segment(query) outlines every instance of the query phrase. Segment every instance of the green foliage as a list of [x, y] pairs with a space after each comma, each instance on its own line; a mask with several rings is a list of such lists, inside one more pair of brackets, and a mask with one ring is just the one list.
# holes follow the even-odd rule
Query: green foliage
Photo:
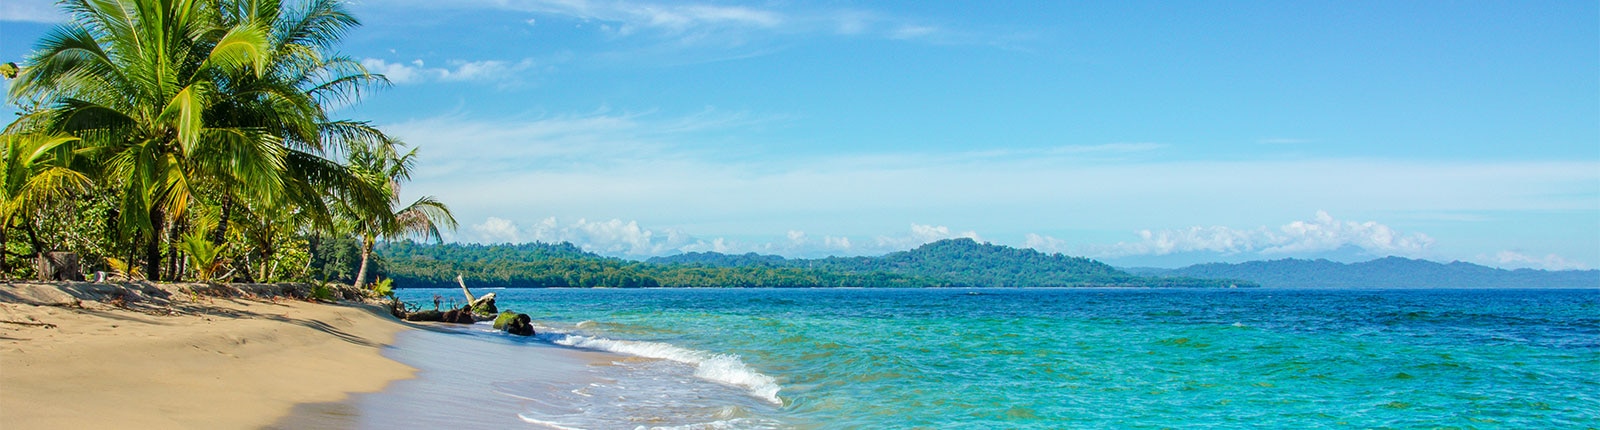
[[326, 283], [320, 283], [313, 286], [313, 288], [310, 293], [310, 298], [314, 300], [323, 301], [333, 301], [335, 297], [333, 289]]
[[205, 282], [216, 280], [217, 276], [227, 261], [221, 255], [227, 244], [219, 245], [212, 244], [205, 236], [204, 232], [192, 232], [183, 236], [177, 247], [188, 256], [189, 268], [193, 273], [196, 281]]
[[398, 298], [393, 289], [393, 280], [388, 278], [383, 278], [371, 284], [372, 286], [371, 293], [373, 297], [380, 298], [385, 298], [395, 300]]
[[934, 242], [911, 251], [898, 252], [879, 257], [831, 258], [812, 260], [796, 260], [750, 254], [735, 256], [712, 253], [689, 254], [637, 262], [589, 254], [570, 244], [473, 245], [469, 244], [421, 245], [410, 242], [385, 243], [377, 249], [388, 262], [386, 273], [404, 287], [454, 287], [454, 275], [459, 273], [475, 284], [506, 287], [704, 287], [751, 288], [858, 287], [1066, 287], [1089, 286], [1211, 287], [1229, 285], [1223, 281], [1137, 277], [1093, 260], [985, 244], [965, 239]]
[[[360, 241], [353, 236], [337, 236], [315, 235], [308, 242], [308, 250], [311, 257], [309, 264], [307, 276], [316, 279], [326, 279], [353, 285], [361, 258]], [[375, 259], [370, 263], [375, 267], [371, 270], [376, 273], [383, 273], [381, 259]]]
[[[69, 20], [36, 43], [37, 48], [22, 65], [0, 64], [0, 74], [8, 79], [9, 99], [21, 113], [0, 135], [0, 276], [28, 276], [37, 253], [63, 250], [80, 254], [86, 271], [111, 269], [105, 261], [121, 262], [120, 273], [156, 280], [211, 279], [230, 273], [245, 281], [303, 280], [318, 277], [359, 282], [361, 270], [345, 246], [354, 238], [423, 234], [438, 238], [438, 227], [455, 227], [446, 206], [429, 196], [400, 208], [398, 184], [407, 179], [417, 152], [361, 121], [329, 119], [329, 107], [354, 105], [365, 90], [388, 83], [334, 50], [342, 36], [359, 23], [339, 0], [312, 0], [301, 2], [108, 0], [61, 3]], [[323, 235], [334, 237], [329, 257], [318, 255]]]

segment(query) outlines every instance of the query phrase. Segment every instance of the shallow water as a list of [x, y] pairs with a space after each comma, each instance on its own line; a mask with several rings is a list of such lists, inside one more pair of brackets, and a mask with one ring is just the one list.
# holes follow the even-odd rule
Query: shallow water
[[[500, 307], [532, 315], [542, 334], [528, 341], [480, 331], [466, 339], [514, 348], [573, 348], [614, 353], [567, 371], [568, 378], [536, 378], [537, 366], [491, 374], [460, 374], [455, 378], [480, 379], [503, 402], [478, 408], [529, 427], [610, 428], [935, 427], [939, 428], [1186, 427], [1190, 426], [1572, 428], [1600, 427], [1600, 291], [1487, 291], [1483, 290], [1369, 291], [1069, 289], [890, 290], [496, 290]], [[404, 299], [418, 301], [460, 290], [400, 290]], [[424, 357], [396, 358], [427, 369]]]

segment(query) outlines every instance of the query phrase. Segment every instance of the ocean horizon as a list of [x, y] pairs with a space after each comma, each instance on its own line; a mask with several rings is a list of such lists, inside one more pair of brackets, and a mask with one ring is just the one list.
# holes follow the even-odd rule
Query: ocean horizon
[[[496, 332], [485, 324], [403, 334], [390, 356], [422, 370], [419, 378], [375, 394], [361, 395], [342, 411], [358, 429], [431, 421], [539, 428], [770, 428], [1351, 427], [1590, 428], [1600, 421], [1600, 290], [978, 289], [495, 289], [500, 308], [532, 315], [540, 334], [525, 339]], [[402, 289], [400, 298], [430, 305], [433, 295], [460, 295], [460, 289]]]

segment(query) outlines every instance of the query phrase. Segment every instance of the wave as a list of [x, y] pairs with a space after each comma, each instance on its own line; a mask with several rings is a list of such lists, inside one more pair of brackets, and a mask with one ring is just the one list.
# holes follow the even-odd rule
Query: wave
[[541, 327], [536, 338], [556, 344], [571, 347], [600, 350], [641, 357], [667, 360], [687, 364], [695, 368], [694, 377], [747, 389], [751, 396], [780, 406], [784, 403], [778, 394], [782, 387], [772, 377], [753, 370], [736, 355], [714, 353], [685, 348], [662, 342], [618, 340], [563, 332], [549, 327]]

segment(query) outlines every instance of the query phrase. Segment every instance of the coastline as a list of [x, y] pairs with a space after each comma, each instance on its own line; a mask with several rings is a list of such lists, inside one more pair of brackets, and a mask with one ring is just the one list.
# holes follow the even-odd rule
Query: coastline
[[355, 393], [376, 392], [397, 381], [413, 378], [418, 370], [382, 355], [399, 333], [414, 328], [387, 315], [379, 306], [359, 303], [320, 303], [296, 299], [305, 286], [288, 284], [261, 285], [32, 283], [0, 284], [0, 428], [261, 428], [292, 414], [296, 405], [340, 401]]
[[[516, 428], [540, 423], [528, 420], [526, 412], [551, 409], [568, 390], [601, 382], [593, 373], [598, 368], [610, 367], [629, 357], [605, 352], [569, 348], [487, 332], [485, 326], [458, 326], [441, 324], [419, 324], [419, 330], [408, 330], [396, 335], [394, 347], [385, 350], [385, 356], [418, 369], [414, 378], [394, 382], [380, 391], [359, 393], [338, 401], [296, 405], [293, 412], [267, 427], [277, 429], [366, 429], [454, 427], [483, 428]], [[601, 428], [616, 424], [601, 422]]]

